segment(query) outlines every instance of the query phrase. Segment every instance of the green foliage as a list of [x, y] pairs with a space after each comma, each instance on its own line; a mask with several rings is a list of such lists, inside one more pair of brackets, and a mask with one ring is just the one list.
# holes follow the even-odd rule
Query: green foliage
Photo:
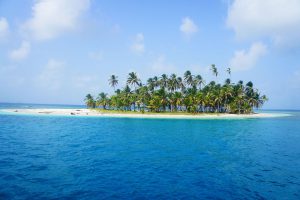
[[[164, 74], [159, 77], [155, 76], [148, 79], [146, 84], [142, 84], [136, 73], [132, 72], [128, 75], [126, 84], [123, 89], [117, 89], [113, 95], [109, 97], [106, 93], [101, 92], [95, 100], [89, 93], [85, 99], [86, 107], [95, 108], [96, 106], [107, 110], [125, 111], [152, 112], [162, 112], [205, 113], [209, 112], [214, 113], [234, 113], [241, 114], [253, 112], [253, 108], [259, 108], [268, 100], [266, 96], [260, 94], [251, 81], [245, 84], [241, 80], [236, 84], [232, 83], [228, 77], [222, 85], [212, 81], [206, 85], [204, 80], [201, 75], [194, 75], [189, 71], [185, 71], [183, 78], [179, 77], [175, 74], [168, 75]], [[109, 84], [114, 88], [118, 83], [117, 76], [112, 75], [109, 80]], [[215, 65], [213, 63], [211, 70], [214, 76], [217, 77], [219, 73]], [[226, 71], [231, 77], [231, 71], [228, 67]]]
[[95, 108], [96, 106], [96, 102], [91, 94], [87, 94], [85, 99], [85, 103], [88, 108]]

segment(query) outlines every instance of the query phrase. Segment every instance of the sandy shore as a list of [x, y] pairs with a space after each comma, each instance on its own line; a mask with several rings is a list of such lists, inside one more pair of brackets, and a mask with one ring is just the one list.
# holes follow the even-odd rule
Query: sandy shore
[[2, 113], [19, 114], [44, 115], [65, 116], [89, 116], [110, 117], [114, 117], [137, 118], [161, 118], [184, 119], [229, 119], [234, 118], [238, 119], [247, 118], [261, 118], [280, 117], [289, 116], [289, 114], [275, 113], [266, 113], [244, 114], [201, 114], [195, 115], [175, 114], [177, 115], [169, 114], [152, 114], [132, 113], [134, 114], [128, 113], [102, 113], [94, 110], [86, 109], [4, 109], [0, 111], [4, 112]]

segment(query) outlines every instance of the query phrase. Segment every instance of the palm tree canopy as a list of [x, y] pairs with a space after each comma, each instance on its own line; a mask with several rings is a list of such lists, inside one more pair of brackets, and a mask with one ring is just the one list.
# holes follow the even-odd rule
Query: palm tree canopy
[[225, 85], [228, 85], [232, 82], [231, 81], [228, 77], [225, 81]]
[[99, 92], [98, 99], [100, 100], [107, 99], [108, 94], [107, 94], [103, 92], [101, 92], [100, 94]]
[[218, 75], [218, 71], [215, 65], [216, 64], [212, 64], [211, 66], [211, 70], [213, 74], [217, 77]]
[[[87, 106], [93, 108], [96, 106], [100, 106], [104, 109], [121, 110], [148, 111], [157, 112], [184, 112], [203, 113], [207, 112], [230, 113], [249, 113], [253, 112], [253, 109], [261, 107], [268, 99], [265, 95], [261, 95], [256, 87], [254, 89], [254, 84], [250, 81], [245, 84], [242, 80], [235, 84], [228, 77], [222, 85], [213, 81], [206, 85], [202, 75], [192, 75], [191, 71], [187, 70], [183, 75], [183, 78], [173, 73], [169, 76], [166, 74], [162, 74], [159, 79], [157, 76], [147, 79], [146, 85], [143, 85], [135, 72], [128, 73], [127, 83], [122, 90], [117, 89], [114, 94], [110, 96], [106, 93], [102, 92], [97, 95], [96, 102], [91, 94], [87, 94], [85, 98], [85, 102]], [[118, 82], [118, 77], [112, 74], [109, 79], [109, 85], [113, 87], [117, 86]], [[211, 65], [211, 70], [215, 76], [218, 76], [218, 71], [215, 65]], [[134, 90], [129, 87], [130, 86], [134, 86]], [[226, 72], [230, 72], [229, 67]]]
[[252, 88], [253, 87], [253, 83], [250, 81], [245, 85], [248, 87]]
[[131, 90], [129, 86], [127, 84], [124, 89], [124, 92], [127, 93], [131, 93]]
[[87, 94], [85, 99], [88, 100], [93, 98], [91, 94]]
[[168, 76], [166, 74], [162, 74], [160, 79], [160, 83], [161, 87], [165, 87], [163, 88], [167, 87], [168, 81]]
[[193, 76], [189, 70], [187, 70], [184, 74], [184, 80], [185, 82], [188, 86], [192, 86], [193, 82]]
[[231, 68], [228, 67], [227, 70], [226, 70], [229, 75], [231, 75]]
[[128, 74], [127, 83], [128, 84], [134, 86], [139, 86], [140, 84], [140, 80], [135, 72], [132, 72]]
[[87, 107], [94, 108], [95, 108], [95, 104], [96, 104], [94, 99], [92, 95], [91, 94], [87, 94], [85, 99], [85, 103]]
[[200, 86], [199, 87], [201, 90], [201, 86], [205, 84], [204, 81], [204, 80], [201, 75], [196, 75], [194, 81], [196, 86]]
[[111, 75], [110, 79], [109, 80], [109, 85], [112, 87], [116, 87], [118, 84], [118, 77], [114, 75]]

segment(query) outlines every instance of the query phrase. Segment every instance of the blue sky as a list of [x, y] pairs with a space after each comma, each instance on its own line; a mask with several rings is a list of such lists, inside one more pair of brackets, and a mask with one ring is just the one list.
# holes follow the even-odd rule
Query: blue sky
[[182, 75], [184, 71], [190, 70], [195, 74], [201, 74], [208, 82], [214, 79], [209, 69], [210, 64], [216, 64], [220, 74], [217, 80], [221, 82], [228, 76], [225, 71], [227, 67], [232, 67], [232, 78], [233, 82], [240, 80], [253, 81], [256, 87], [269, 97], [269, 101], [264, 108], [300, 109], [300, 0], [256, 0], [174, 1], [141, 1], [133, 0], [119, 1], [113, 0], [107, 1], [85, 0], [34, 0], [22, 1], [14, 0], [8, 1], [0, 0], [0, 102], [45, 103], [74, 104], [83, 104], [84, 97], [87, 93], [98, 94], [101, 90], [109, 93], [113, 90], [108, 86], [108, 78], [112, 73], [119, 77], [121, 86], [125, 82], [128, 72], [136, 71], [143, 81], [150, 76], [159, 76], [163, 73]]

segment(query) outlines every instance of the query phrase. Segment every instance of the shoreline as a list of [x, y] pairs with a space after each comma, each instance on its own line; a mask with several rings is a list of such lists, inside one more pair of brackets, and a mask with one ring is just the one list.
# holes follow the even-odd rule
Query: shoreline
[[238, 114], [216, 113], [208, 113], [194, 114], [196, 115], [190, 114], [182, 114], [178, 113], [174, 114], [162, 113], [138, 113], [140, 112], [132, 113], [115, 113], [103, 112], [90, 109], [50, 109], [1, 109], [0, 112], [8, 114], [32, 115], [47, 116], [72, 116], [77, 117], [75, 116], [90, 117], [104, 117], [127, 118], [141, 118], [164, 119], [242, 119], [265, 118], [282, 117], [291, 116], [290, 114], [278, 113], [264, 113], [242, 114]]

